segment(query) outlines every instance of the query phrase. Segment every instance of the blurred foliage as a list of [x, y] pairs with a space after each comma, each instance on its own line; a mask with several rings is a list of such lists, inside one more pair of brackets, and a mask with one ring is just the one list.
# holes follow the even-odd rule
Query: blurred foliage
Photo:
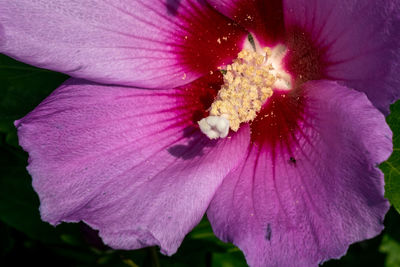
[[[214, 235], [210, 225], [206, 218], [187, 236], [176, 254], [171, 257], [162, 256], [155, 247], [131, 251], [112, 250], [103, 244], [95, 231], [83, 224], [70, 224], [64, 223], [55, 227], [41, 221], [38, 209], [39, 201], [31, 186], [31, 179], [25, 168], [27, 161], [27, 155], [17, 144], [17, 138], [13, 121], [22, 117], [37, 105], [68, 77], [61, 74], [32, 67], [13, 60], [0, 54], [0, 204], [0, 266], [66, 266], [70, 267], [91, 266], [129, 267], [146, 266], [152, 267], [165, 266], [198, 266], [233, 267], [247, 266], [242, 252], [232, 245], [221, 242]], [[339, 260], [331, 260], [322, 266], [385, 266], [389, 267], [400, 266], [400, 215], [392, 208], [385, 219], [385, 229], [381, 236], [351, 246], [347, 254]], [[381, 166], [387, 175], [387, 195], [398, 207], [397, 183], [400, 164], [397, 153], [399, 142], [396, 134], [395, 141], [396, 152], [388, 162]], [[400, 104], [393, 106], [392, 115], [387, 120], [392, 125], [400, 125]]]
[[400, 266], [400, 243], [395, 240], [388, 235], [384, 235], [380, 249], [380, 251], [387, 254], [387, 258], [385, 263], [385, 267], [396, 267]]

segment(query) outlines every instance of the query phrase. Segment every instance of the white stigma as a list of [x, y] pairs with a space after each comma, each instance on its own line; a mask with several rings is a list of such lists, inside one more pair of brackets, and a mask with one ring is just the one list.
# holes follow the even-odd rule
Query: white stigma
[[220, 116], [209, 116], [206, 118], [204, 118], [198, 122], [200, 129], [208, 138], [213, 139], [220, 138], [224, 138], [228, 135], [229, 129], [229, 122], [227, 118]]
[[245, 48], [238, 54], [238, 58], [234, 60], [232, 64], [226, 66], [223, 76], [224, 83], [221, 87], [216, 98], [209, 109], [210, 116], [204, 118], [198, 122], [201, 131], [210, 139], [223, 138], [227, 137], [229, 129], [236, 132], [239, 128], [241, 123], [250, 122], [254, 120], [264, 104], [273, 94], [273, 89], [284, 90], [290, 90], [292, 86], [291, 76], [282, 68], [282, 61], [286, 54], [287, 48], [282, 45], [277, 45], [272, 49], [268, 47], [254, 51]]

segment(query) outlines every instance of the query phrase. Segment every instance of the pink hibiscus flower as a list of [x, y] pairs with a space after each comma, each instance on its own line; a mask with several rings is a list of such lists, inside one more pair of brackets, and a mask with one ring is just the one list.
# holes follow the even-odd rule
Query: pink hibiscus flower
[[[16, 122], [21, 145], [30, 155], [28, 170], [33, 178], [33, 185], [40, 198], [42, 219], [51, 223], [83, 221], [98, 231], [104, 242], [114, 248], [133, 249], [156, 245], [167, 255], [175, 253], [184, 237], [206, 213], [217, 236], [238, 246], [251, 266], [313, 266], [328, 259], [342, 256], [351, 243], [373, 237], [381, 232], [383, 218], [389, 206], [383, 195], [383, 175], [377, 167], [392, 151], [391, 132], [384, 119], [391, 103], [399, 97], [399, 54], [400, 2], [396, 0], [382, 2], [369, 0], [208, 0], [89, 0], [85, 1], [5, 0], [0, 17], [0, 52], [33, 65], [66, 73], [72, 77], [25, 117]], [[255, 42], [246, 41], [250, 32]]]

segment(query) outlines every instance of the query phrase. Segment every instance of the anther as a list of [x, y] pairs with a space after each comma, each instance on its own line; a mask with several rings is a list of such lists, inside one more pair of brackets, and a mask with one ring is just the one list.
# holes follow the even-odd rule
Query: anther
[[232, 64], [228, 65], [223, 73], [224, 82], [209, 110], [210, 116], [199, 121], [200, 130], [211, 139], [227, 137], [230, 128], [233, 131], [237, 131], [242, 123], [249, 122], [255, 119], [258, 113], [267, 99], [271, 97], [274, 89], [286, 90], [291, 89], [291, 77], [282, 69], [281, 62], [286, 53], [286, 49], [283, 45], [279, 45], [271, 49], [266, 47], [259, 53], [246, 49], [242, 50]]

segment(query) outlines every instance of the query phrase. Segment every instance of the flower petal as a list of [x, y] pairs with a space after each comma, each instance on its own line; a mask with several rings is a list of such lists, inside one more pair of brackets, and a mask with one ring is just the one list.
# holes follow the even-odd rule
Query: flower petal
[[7, 0], [2, 5], [0, 20], [1, 37], [0, 52], [30, 64], [66, 73], [74, 77], [79, 77], [106, 84], [130, 85], [145, 88], [169, 88], [188, 83], [226, 63], [237, 56], [247, 35], [243, 29], [213, 9], [205, 1], [175, 0], [135, 0], [108, 0], [104, 1], [88, 0], [83, 3], [77, 0], [65, 1], [61, 0], [43, 1], [19, 0], [21, 1]]
[[[339, 81], [346, 86], [366, 93], [373, 104], [383, 112], [389, 113], [389, 105], [400, 97], [400, 79], [398, 74], [400, 70], [399, 66], [400, 56], [400, 42], [398, 36], [400, 29], [400, 1], [347, 0], [339, 3], [334, 0], [319, 1], [315, 0], [285, 0], [284, 5], [286, 30], [291, 36], [293, 28], [304, 34], [310, 35], [311, 40], [318, 48], [323, 60], [324, 69], [321, 78]], [[296, 43], [292, 49], [302, 49], [294, 39]]]
[[246, 0], [207, 0], [210, 4], [212, 6], [223, 14], [232, 19], [254, 34], [256, 35], [258, 41], [263, 45], [268, 45], [273, 46], [279, 41], [283, 41], [285, 35], [283, 13], [283, 5], [282, 0], [254, 0], [250, 1]]
[[383, 229], [383, 218], [389, 207], [388, 203], [384, 198], [384, 183], [383, 176], [377, 165], [388, 158], [392, 150], [391, 133], [383, 115], [372, 105], [364, 94], [328, 81], [306, 83], [303, 94], [306, 100], [304, 113], [306, 120], [295, 133], [297, 143], [287, 147], [284, 141], [273, 150], [270, 146], [250, 146], [246, 159], [224, 179], [213, 200], [207, 213], [216, 235], [225, 241], [233, 242], [243, 250], [250, 266], [315, 266], [330, 258], [337, 258], [344, 254], [350, 243], [373, 237]]
[[242, 131], [228, 139], [211, 141], [198, 130], [192, 121], [195, 104], [187, 101], [194, 98], [188, 93], [200, 90], [197, 96], [201, 99], [206, 84], [203, 79], [181, 88], [161, 91], [102, 86], [72, 79], [66, 82], [32, 112], [16, 123], [21, 145], [30, 155], [28, 170], [33, 178], [33, 185], [41, 200], [40, 210], [42, 219], [56, 225], [61, 221], [83, 221], [99, 231], [105, 243], [115, 248], [132, 249], [158, 244], [166, 255], [174, 253], [187, 232], [199, 222], [207, 208], [212, 197], [223, 178], [242, 157], [249, 143], [249, 129], [245, 127]]

